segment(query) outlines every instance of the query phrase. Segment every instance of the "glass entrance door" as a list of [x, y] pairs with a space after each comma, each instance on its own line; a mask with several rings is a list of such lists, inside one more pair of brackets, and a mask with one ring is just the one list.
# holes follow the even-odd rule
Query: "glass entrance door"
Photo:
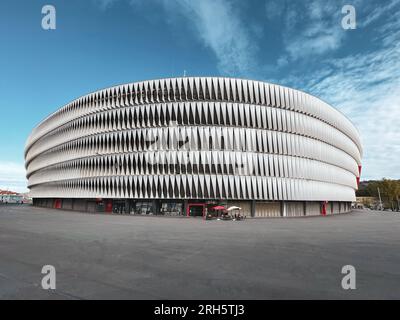
[[188, 207], [188, 215], [192, 217], [199, 217], [197, 216], [203, 217], [204, 213], [204, 209], [205, 205], [203, 204], [189, 204]]

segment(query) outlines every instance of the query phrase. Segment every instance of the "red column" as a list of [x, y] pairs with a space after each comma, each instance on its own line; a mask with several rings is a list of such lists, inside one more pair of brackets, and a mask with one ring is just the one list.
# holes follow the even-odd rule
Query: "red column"
[[108, 213], [111, 213], [112, 211], [112, 200], [107, 200], [106, 203], [105, 211]]
[[324, 201], [323, 203], [322, 201], [321, 214], [325, 216], [326, 214], [326, 209], [327, 201]]

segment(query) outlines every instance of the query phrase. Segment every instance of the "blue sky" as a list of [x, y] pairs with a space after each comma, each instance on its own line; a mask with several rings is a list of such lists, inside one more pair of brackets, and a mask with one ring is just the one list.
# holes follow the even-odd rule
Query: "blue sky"
[[[96, 0], [42, 1], [10, 0], [0, 2], [0, 131], [1, 137], [0, 160], [0, 187], [21, 191], [27, 187], [24, 177], [23, 154], [25, 141], [31, 130], [41, 119], [70, 101], [89, 92], [116, 84], [148, 79], [183, 75], [185, 69], [188, 76], [202, 75], [234, 76], [268, 81], [297, 88], [318, 96], [337, 108], [350, 118], [360, 131], [364, 148], [363, 170], [362, 179], [383, 178], [400, 178], [400, 0], [314, 0], [308, 1], [270, 0], [249, 1], [233, 0]], [[341, 27], [342, 7], [345, 3], [355, 6], [357, 26], [355, 30], [345, 30]], [[47, 4], [56, 6], [57, 30], [43, 30], [41, 8]]]

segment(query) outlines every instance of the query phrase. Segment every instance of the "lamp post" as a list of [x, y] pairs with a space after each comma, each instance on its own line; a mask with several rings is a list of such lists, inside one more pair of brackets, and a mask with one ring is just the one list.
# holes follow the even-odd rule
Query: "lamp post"
[[378, 186], [377, 191], [378, 189], [379, 201], [379, 210], [382, 210], [383, 208], [381, 197], [380, 190]]

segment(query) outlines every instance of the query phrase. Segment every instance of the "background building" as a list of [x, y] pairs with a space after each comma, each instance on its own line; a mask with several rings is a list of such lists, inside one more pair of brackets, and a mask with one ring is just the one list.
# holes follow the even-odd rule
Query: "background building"
[[378, 209], [379, 205], [379, 199], [375, 197], [368, 196], [365, 196], [361, 197], [356, 197], [356, 201], [354, 205], [356, 208], [363, 209], [365, 208]]
[[0, 204], [16, 203], [21, 204], [24, 202], [24, 196], [15, 192], [7, 190], [0, 190]]
[[137, 213], [144, 214], [203, 215], [208, 205], [223, 204], [240, 206], [245, 214], [258, 217], [269, 216], [288, 216], [329, 214], [349, 211], [359, 182], [362, 148], [357, 130], [343, 114], [317, 98], [300, 91], [264, 82], [227, 78], [185, 77], [139, 82], [112, 87], [89, 94], [73, 101], [48, 117], [34, 129], [27, 142], [25, 156], [29, 186], [35, 205], [76, 210]]

